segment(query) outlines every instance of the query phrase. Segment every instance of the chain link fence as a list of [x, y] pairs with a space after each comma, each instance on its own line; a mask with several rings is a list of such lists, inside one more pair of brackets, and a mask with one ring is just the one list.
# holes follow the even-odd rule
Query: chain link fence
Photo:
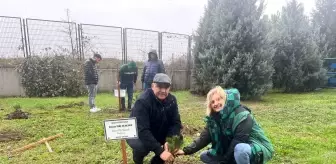
[[91, 58], [93, 53], [97, 53], [104, 54], [104, 59], [108, 58], [109, 59], [123, 60], [122, 53], [122, 28], [120, 27], [98, 25], [82, 24], [78, 27], [80, 27], [81, 48], [81, 52], [86, 60], [86, 58]]
[[157, 31], [134, 29], [128, 28], [124, 30], [124, 38], [126, 43], [125, 46], [125, 51], [126, 61], [130, 61], [143, 62], [148, 60], [148, 55], [147, 55], [150, 49], [156, 49], [159, 54], [159, 32]]
[[44, 57], [45, 56], [67, 56], [81, 60], [91, 58], [95, 52], [102, 55], [103, 61], [98, 64], [101, 76], [99, 88], [109, 90], [117, 85], [115, 82], [118, 74], [118, 70], [122, 64], [131, 61], [135, 61], [139, 69], [139, 74], [136, 88], [141, 88], [140, 78], [143, 71], [143, 65], [148, 59], [148, 52], [152, 49], [156, 50], [159, 58], [163, 61], [166, 72], [171, 78], [173, 82], [172, 89], [185, 89], [189, 87], [191, 64], [191, 37], [187, 35], [149, 30], [101, 25], [87, 24], [77, 24], [74, 22], [33, 19], [29, 18], [23, 19], [16, 17], [8, 17], [0, 16], [0, 69], [2, 63], [11, 63], [12, 59], [8, 60], [5, 58], [12, 58], [16, 59], [25, 57], [36, 56]]
[[0, 16], [0, 58], [22, 58], [25, 56], [24, 52], [25, 50], [23, 41], [24, 41], [23, 37], [22, 24], [21, 18], [15, 17], [10, 17]]
[[[189, 54], [190, 48], [190, 38], [188, 35], [165, 32], [161, 32], [161, 44], [162, 60], [166, 68], [166, 72], [170, 77], [173, 83], [172, 84], [172, 88], [174, 89], [178, 89], [187, 88], [189, 85], [189, 83], [184, 83], [185, 81], [189, 81], [189, 77], [190, 73], [189, 69], [190, 67], [189, 58], [190, 52]], [[186, 77], [184, 82], [181, 82], [181, 81], [181, 77]]]
[[166, 66], [172, 69], [187, 69], [188, 65], [188, 61], [189, 41], [189, 36], [187, 35], [164, 32], [162, 34], [162, 60]]
[[79, 58], [78, 48], [77, 31], [76, 23], [70, 22], [57, 21], [34, 19], [26, 19], [27, 38], [29, 50], [29, 55], [47, 56], [62, 55], [77, 57]]
[[164, 64], [169, 67], [173, 66], [178, 69], [187, 69], [186, 61], [190, 50], [188, 47], [190, 36], [182, 34], [155, 31], [130, 28], [124, 28], [112, 26], [85, 24], [77, 24], [73, 22], [58, 21], [26, 18], [26, 20], [16, 17], [6, 17], [0, 16], [0, 58], [14, 58], [37, 55], [42, 56], [67, 55], [86, 59], [92, 56], [93, 53], [99, 53], [103, 54], [105, 59], [113, 59], [124, 62], [131, 61], [142, 63], [148, 60], [148, 55], [149, 50], [153, 49], [157, 50], [159, 58], [163, 60]]

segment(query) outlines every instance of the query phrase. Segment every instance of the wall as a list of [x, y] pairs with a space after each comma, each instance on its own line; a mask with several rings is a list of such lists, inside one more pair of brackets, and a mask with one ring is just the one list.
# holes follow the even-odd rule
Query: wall
[[[0, 97], [13, 96], [24, 96], [24, 90], [20, 82], [20, 77], [18, 73], [13, 66], [0, 66]], [[98, 92], [111, 92], [115, 89], [117, 89], [117, 73], [118, 69], [109, 67], [111, 66], [100, 65], [99, 68], [100, 80], [98, 86]], [[188, 89], [190, 82], [189, 78], [188, 71], [184, 70], [175, 70], [173, 71], [169, 71], [167, 72], [172, 79], [172, 90], [183, 90]], [[139, 72], [136, 88], [138, 91], [142, 89], [140, 80], [141, 78], [142, 68], [139, 68], [138, 72]]]
[[1, 97], [6, 96], [24, 96], [24, 90], [20, 83], [20, 77], [14, 67], [0, 67], [0, 95]]

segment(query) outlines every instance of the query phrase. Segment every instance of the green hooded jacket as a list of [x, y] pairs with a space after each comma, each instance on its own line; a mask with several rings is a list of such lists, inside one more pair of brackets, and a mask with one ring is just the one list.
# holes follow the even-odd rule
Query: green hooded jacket
[[135, 62], [133, 61], [132, 61], [127, 64], [125, 64], [120, 67], [119, 74], [120, 82], [121, 84], [125, 84], [136, 83], [138, 74], [138, 69]]
[[[212, 146], [210, 150], [210, 153], [215, 156], [221, 155], [225, 155], [225, 147], [223, 150], [223, 144], [221, 138], [223, 133], [229, 138], [233, 138], [234, 132], [238, 125], [246, 119], [250, 115], [253, 121], [252, 130], [249, 136], [248, 140], [250, 145], [251, 145], [253, 157], [257, 157], [258, 153], [262, 152], [263, 156], [262, 162], [265, 163], [271, 159], [273, 155], [274, 151], [273, 147], [269, 139], [266, 137], [264, 132], [261, 127], [253, 116], [251, 112], [248, 108], [244, 107], [240, 104], [240, 94], [238, 90], [234, 88], [225, 91], [227, 95], [225, 107], [220, 112], [220, 125], [217, 124], [213, 117], [207, 116], [205, 119], [210, 134]], [[235, 111], [239, 109], [239, 112]]]

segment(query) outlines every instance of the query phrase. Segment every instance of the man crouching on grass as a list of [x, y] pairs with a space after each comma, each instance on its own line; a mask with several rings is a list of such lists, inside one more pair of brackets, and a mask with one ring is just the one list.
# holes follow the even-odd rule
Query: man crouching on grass
[[136, 117], [137, 121], [138, 134], [139, 138], [137, 139], [131, 139], [127, 140], [128, 145], [132, 148], [133, 152], [133, 159], [136, 164], [143, 164], [144, 157], [147, 156], [150, 151], [154, 151], [155, 155], [151, 160], [151, 164], [162, 164], [166, 161], [171, 161], [174, 159], [173, 155], [169, 152], [166, 140], [167, 137], [179, 135], [182, 139], [182, 137], [180, 133], [181, 129], [181, 122], [176, 99], [173, 95], [169, 93], [170, 90], [171, 80], [166, 74], [160, 73], [155, 75], [153, 82], [150, 89], [148, 89], [141, 94], [139, 99], [135, 103], [131, 112], [130, 117]]

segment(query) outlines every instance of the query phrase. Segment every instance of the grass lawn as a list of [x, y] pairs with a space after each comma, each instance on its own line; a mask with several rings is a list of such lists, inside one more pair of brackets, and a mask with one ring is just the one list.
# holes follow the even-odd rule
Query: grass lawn
[[[116, 141], [105, 142], [104, 137], [103, 120], [120, 117], [128, 117], [129, 113], [117, 113], [117, 99], [109, 94], [99, 94], [96, 100], [99, 107], [103, 108], [103, 112], [92, 114], [88, 113], [87, 105], [62, 109], [55, 109], [56, 106], [73, 102], [87, 102], [87, 97], [72, 98], [0, 98], [0, 133], [8, 131], [20, 132], [23, 139], [14, 141], [0, 142], [0, 163], [30, 164], [61, 163], [109, 163], [114, 164], [121, 163], [120, 142]], [[257, 119], [266, 132], [275, 147], [276, 153], [274, 157], [270, 163], [296, 163], [329, 164], [336, 163], [336, 90], [328, 89], [311, 93], [301, 94], [293, 94], [271, 93], [267, 95], [259, 102], [242, 102], [251, 108]], [[185, 144], [190, 143], [200, 128], [204, 126], [203, 118], [205, 113], [204, 104], [205, 98], [193, 96], [187, 92], [174, 92], [178, 99], [180, 113], [183, 124], [188, 130], [185, 135]], [[55, 135], [59, 133], [64, 133], [63, 137], [54, 140], [49, 143], [54, 151], [52, 154], [48, 152], [46, 146], [42, 144], [8, 160], [7, 151], [15, 149], [49, 136]], [[14, 110], [16, 104], [20, 105], [23, 111], [31, 113], [30, 119], [10, 120], [5, 120], [6, 115]], [[194, 155], [178, 158], [176, 163], [200, 163], [199, 158], [199, 152]], [[131, 160], [131, 152], [128, 146], [127, 148], [129, 163], [133, 163]]]

